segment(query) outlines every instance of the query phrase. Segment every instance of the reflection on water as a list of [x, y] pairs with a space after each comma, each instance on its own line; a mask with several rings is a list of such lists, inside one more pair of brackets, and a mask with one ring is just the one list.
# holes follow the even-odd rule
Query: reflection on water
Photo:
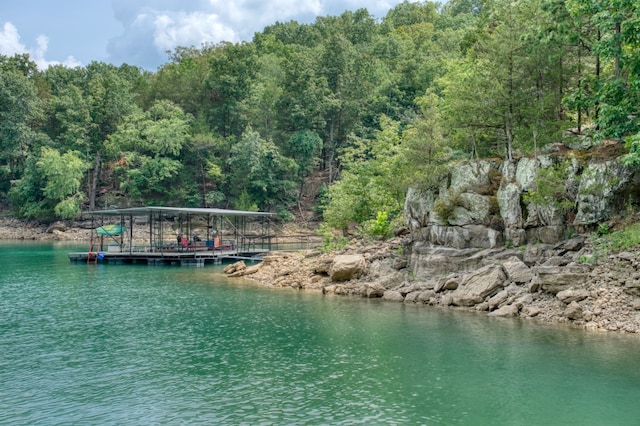
[[76, 423], [361, 424], [634, 424], [639, 413], [640, 379], [637, 363], [640, 340], [637, 336], [610, 335], [420, 306], [264, 288], [243, 281], [228, 281], [217, 267], [197, 268], [70, 264], [65, 256], [70, 247], [31, 243], [3, 244], [0, 252], [0, 423], [47, 424]]

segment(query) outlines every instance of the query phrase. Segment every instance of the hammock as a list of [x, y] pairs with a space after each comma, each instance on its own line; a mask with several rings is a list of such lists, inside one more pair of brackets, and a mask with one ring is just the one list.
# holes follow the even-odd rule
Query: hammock
[[126, 232], [126, 228], [120, 225], [110, 224], [111, 225], [106, 225], [96, 228], [95, 230], [98, 235], [107, 235], [111, 236], [118, 235], [124, 232]]

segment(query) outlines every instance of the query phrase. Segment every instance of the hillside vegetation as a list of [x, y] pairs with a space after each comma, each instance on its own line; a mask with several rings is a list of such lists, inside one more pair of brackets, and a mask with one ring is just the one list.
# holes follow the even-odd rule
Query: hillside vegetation
[[74, 69], [56, 65], [40, 71], [27, 55], [0, 56], [0, 206], [14, 217], [46, 221], [76, 218], [83, 209], [150, 204], [274, 211], [285, 221], [299, 211], [310, 175], [324, 176], [324, 186], [310, 193], [318, 195], [317, 215], [332, 228], [342, 229], [355, 222], [372, 235], [386, 235], [401, 212], [408, 187], [427, 188], [437, 185], [452, 160], [492, 157], [511, 159], [537, 152], [553, 142], [625, 140], [627, 164], [640, 164], [640, 5], [632, 0], [456, 0], [445, 3], [404, 1], [378, 21], [364, 9], [318, 18], [314, 23], [278, 22], [257, 33], [250, 42], [181, 47], [170, 53], [166, 64], [150, 73], [130, 64], [114, 65], [98, 62]]

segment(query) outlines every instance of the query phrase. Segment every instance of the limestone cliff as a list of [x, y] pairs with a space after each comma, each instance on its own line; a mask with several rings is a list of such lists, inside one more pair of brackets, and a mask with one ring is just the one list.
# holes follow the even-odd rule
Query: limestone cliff
[[419, 258], [425, 244], [463, 249], [472, 248], [496, 248], [504, 245], [517, 247], [533, 243], [553, 244], [566, 239], [570, 234], [590, 232], [615, 217], [625, 214], [625, 209], [638, 202], [637, 195], [640, 191], [639, 176], [634, 168], [623, 165], [619, 158], [597, 160], [583, 152], [565, 152], [560, 155], [542, 155], [535, 158], [523, 158], [516, 161], [484, 160], [453, 165], [438, 187], [425, 190], [409, 189], [405, 204], [405, 215], [414, 243], [414, 259]]

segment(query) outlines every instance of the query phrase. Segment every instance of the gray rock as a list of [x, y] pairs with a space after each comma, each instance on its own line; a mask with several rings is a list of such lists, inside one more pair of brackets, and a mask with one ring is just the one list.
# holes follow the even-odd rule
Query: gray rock
[[383, 294], [382, 299], [387, 301], [398, 302], [403, 302], [404, 298], [402, 294], [398, 291], [394, 290], [386, 290]]
[[434, 192], [430, 190], [421, 190], [413, 188], [409, 188], [405, 200], [405, 207], [404, 205], [405, 215], [410, 231], [413, 232], [430, 224], [430, 214], [436, 198]]
[[364, 291], [363, 296], [367, 297], [368, 298], [378, 298], [383, 297], [385, 290], [384, 286], [373, 284], [371, 285], [365, 285], [364, 287]]
[[584, 236], [576, 236], [562, 243], [558, 248], [563, 254], [570, 251], [579, 251], [584, 247], [584, 243], [586, 239]]
[[574, 301], [569, 304], [569, 306], [565, 309], [564, 314], [564, 316], [572, 320], [581, 319], [583, 316], [583, 310], [581, 306], [575, 301]]
[[535, 317], [541, 313], [541, 309], [537, 307], [533, 306], [527, 306], [523, 308], [523, 314], [528, 317], [532, 318]]
[[612, 210], [611, 207], [615, 199], [616, 193], [626, 184], [630, 181], [634, 174], [634, 167], [623, 165], [618, 159], [599, 163], [589, 163], [582, 174], [577, 195], [577, 210], [573, 225], [585, 225], [601, 223], [609, 219]]
[[497, 308], [505, 302], [510, 296], [509, 292], [505, 289], [492, 296], [488, 301], [489, 307], [492, 310]]
[[336, 255], [333, 260], [329, 273], [330, 277], [332, 281], [343, 281], [358, 277], [363, 273], [366, 265], [366, 261], [362, 255]]
[[434, 289], [436, 293], [447, 290], [454, 290], [458, 288], [459, 284], [459, 278], [457, 277], [452, 277], [450, 278], [444, 278], [439, 280]]
[[570, 304], [572, 302], [577, 302], [581, 301], [585, 299], [589, 296], [589, 292], [585, 289], [567, 289], [557, 293], [556, 296], [559, 300], [566, 304]]
[[530, 282], [533, 278], [533, 274], [528, 266], [517, 257], [511, 257], [507, 262], [503, 263], [503, 267], [509, 280], [516, 283], [526, 283]]
[[421, 241], [417, 241], [413, 246], [410, 259], [410, 268], [413, 272], [416, 279], [423, 279], [427, 280], [433, 277], [448, 274], [454, 272], [464, 272], [478, 268], [483, 265], [483, 258], [474, 258], [473, 255], [480, 253], [480, 249], [465, 249], [461, 250], [449, 247], [434, 246], [427, 242]]
[[570, 263], [572, 261], [571, 260], [564, 257], [558, 256], [554, 256], [552, 257], [542, 264], [542, 266], [548, 267], [557, 266], [564, 266]]
[[434, 298], [436, 294], [435, 291], [431, 290], [424, 290], [418, 297], [418, 301], [422, 303], [431, 303], [432, 299]]
[[449, 306], [453, 304], [453, 298], [450, 294], [446, 294], [448, 295], [443, 296], [441, 300], [440, 304], [444, 306]]
[[475, 309], [478, 311], [487, 311], [490, 309], [489, 304], [490, 303], [484, 302], [481, 303], [475, 306]]
[[426, 239], [431, 242], [438, 245], [460, 249], [471, 248], [491, 248], [499, 246], [503, 244], [503, 237], [501, 232], [483, 225], [475, 224], [477, 225], [457, 226], [451, 226], [435, 225], [428, 227], [428, 234]]
[[505, 285], [506, 277], [501, 266], [488, 265], [470, 274], [465, 276], [459, 287], [450, 295], [453, 297], [453, 304], [460, 306], [472, 306], [482, 302], [488, 297], [495, 295]]
[[514, 305], [506, 305], [499, 308], [499, 309], [488, 314], [489, 316], [502, 317], [513, 317], [517, 316], [519, 312], [518, 308]]
[[415, 291], [406, 295], [406, 297], [404, 299], [404, 303], [419, 303], [419, 297], [422, 292], [420, 291]]
[[[562, 225], [555, 225], [551, 226], [545, 226], [530, 228], [526, 229], [527, 235], [527, 241], [532, 242], [540, 242], [546, 244], [554, 244], [562, 240], [566, 231], [566, 226]], [[564, 221], [564, 217], [560, 220]]]
[[521, 198], [522, 190], [518, 184], [511, 182], [507, 182], [500, 186], [497, 192], [497, 199], [500, 210], [500, 214], [504, 222], [505, 227], [510, 228], [522, 228], [524, 224], [523, 220], [521, 204]]
[[455, 206], [453, 214], [453, 218], [449, 220], [449, 224], [455, 226], [461, 226], [482, 223], [486, 222], [490, 212], [490, 208], [491, 204], [488, 196], [467, 192], [460, 195], [461, 204], [465, 207], [459, 206]]
[[561, 291], [584, 284], [589, 279], [589, 274], [580, 272], [571, 272], [564, 268], [557, 266], [542, 266], [534, 268], [534, 272], [537, 276], [538, 283], [543, 290], [555, 295]]
[[541, 284], [540, 285], [540, 280], [538, 276], [534, 276], [534, 277], [531, 282], [527, 285], [527, 288], [530, 293], [534, 293], [540, 290]]

